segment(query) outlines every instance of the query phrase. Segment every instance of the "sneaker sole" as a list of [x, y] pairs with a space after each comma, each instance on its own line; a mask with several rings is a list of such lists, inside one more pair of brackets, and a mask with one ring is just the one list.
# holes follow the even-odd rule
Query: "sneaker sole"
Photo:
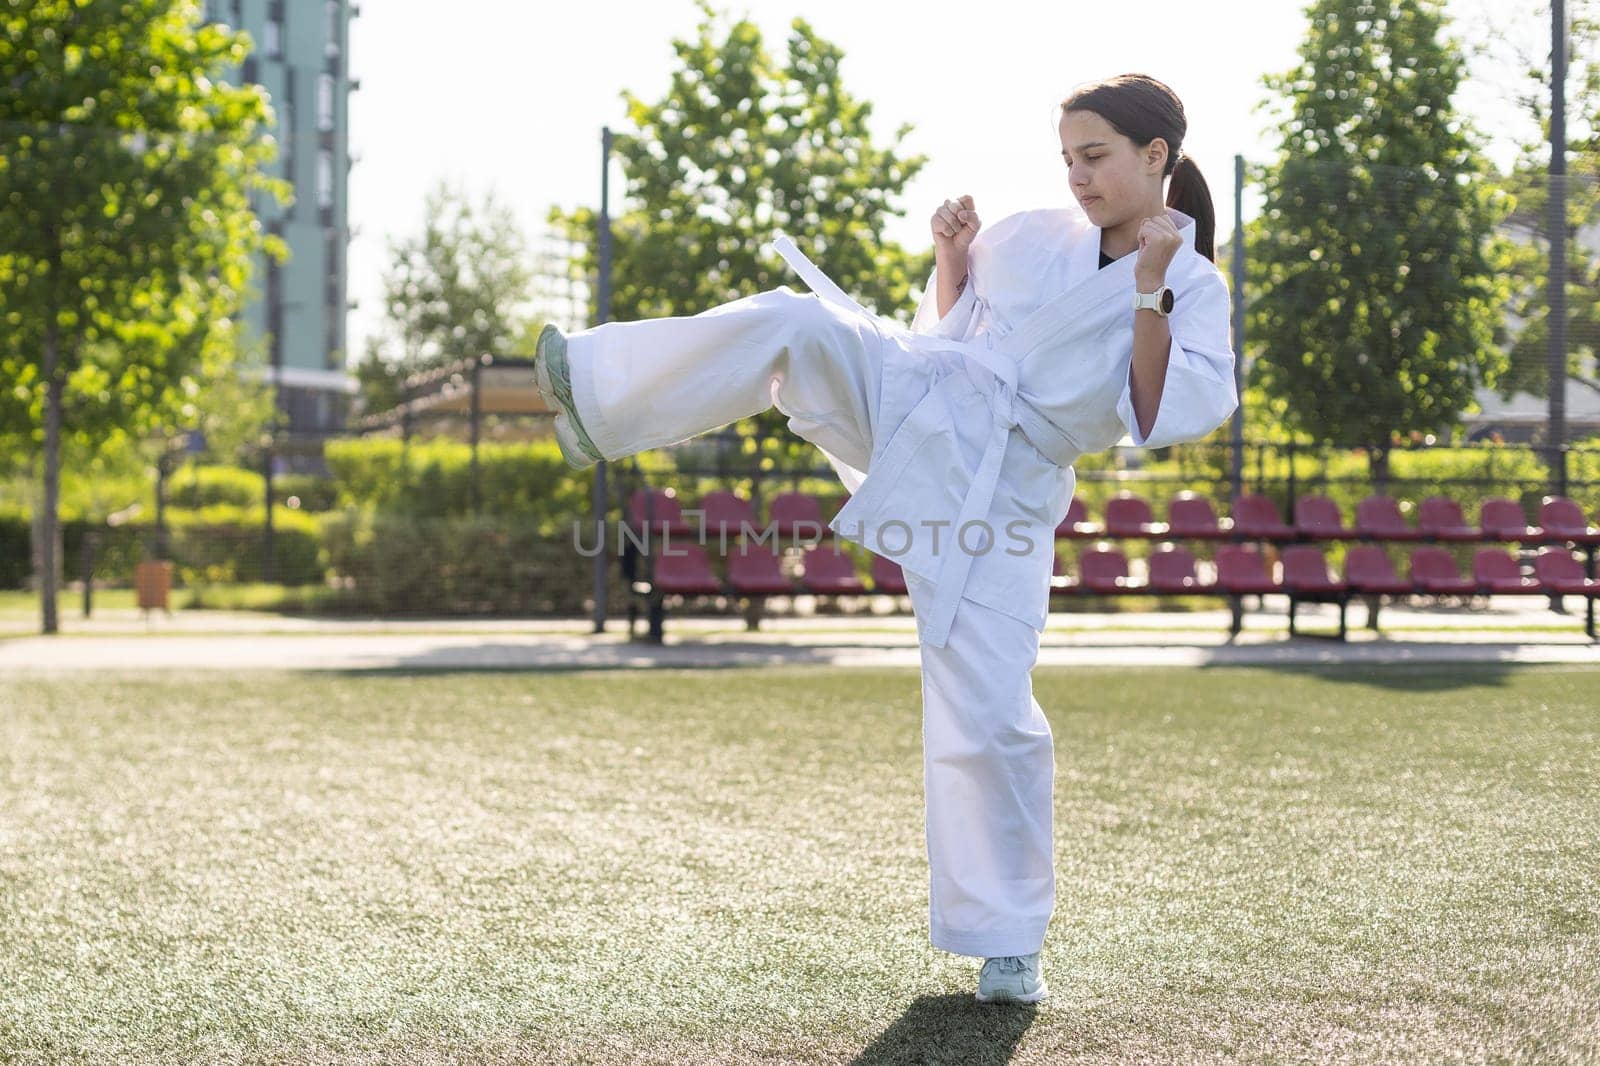
[[572, 469], [584, 469], [597, 463], [601, 457], [591, 453], [592, 445], [576, 422], [576, 415], [569, 402], [565, 402], [551, 375], [549, 343], [560, 334], [554, 324], [547, 324], [538, 337], [535, 353], [535, 371], [536, 387], [545, 405], [554, 413], [555, 436], [564, 460]]
[[1046, 1000], [1049, 996], [1049, 989], [1047, 983], [1041, 982], [1040, 988], [1031, 994], [1015, 995], [1008, 993], [1002, 993], [986, 997], [981, 991], [975, 993], [975, 999], [981, 1003], [1004, 1004], [1008, 1003], [1019, 1004], [1035, 1004]]

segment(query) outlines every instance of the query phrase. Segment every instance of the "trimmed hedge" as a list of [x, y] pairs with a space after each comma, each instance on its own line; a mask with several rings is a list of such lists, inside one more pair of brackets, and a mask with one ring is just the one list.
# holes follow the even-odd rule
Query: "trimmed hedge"
[[[322, 530], [330, 564], [338, 576], [339, 603], [342, 608], [383, 613], [464, 614], [575, 614], [587, 609], [592, 590], [592, 558], [581, 555], [570, 538], [543, 536], [530, 526], [492, 518], [450, 517], [436, 518], [372, 515], [354, 509], [326, 518]], [[617, 565], [608, 566], [608, 611], [625, 610], [628, 590]]]

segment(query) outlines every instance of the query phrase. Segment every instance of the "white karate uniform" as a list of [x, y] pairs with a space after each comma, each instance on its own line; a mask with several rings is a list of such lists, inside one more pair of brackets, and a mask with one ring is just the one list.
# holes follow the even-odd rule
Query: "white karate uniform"
[[1140, 437], [1130, 397], [1135, 253], [1099, 268], [1101, 232], [1075, 206], [1020, 212], [981, 230], [970, 249], [968, 286], [942, 319], [935, 312], [936, 271], [910, 329], [857, 305], [783, 237], [773, 245], [815, 292], [805, 296], [779, 287], [687, 316], [600, 325], [567, 338], [574, 403], [592, 442], [608, 460], [685, 440], [776, 405], [796, 434], [818, 446], [853, 495], [828, 525], [836, 534], [897, 561], [906, 575], [921, 642], [932, 944], [950, 952], [989, 957], [1038, 951], [1053, 908], [1053, 741], [1029, 677], [1046, 619], [1056, 529], [1071, 502], [1076, 456], [1109, 447], [1128, 435], [1136, 446], [1155, 447], [1206, 437], [1237, 407], [1227, 286], [1217, 267], [1194, 250], [1194, 219], [1168, 208], [1185, 241], [1166, 271], [1175, 296], [1167, 374], [1151, 435]]

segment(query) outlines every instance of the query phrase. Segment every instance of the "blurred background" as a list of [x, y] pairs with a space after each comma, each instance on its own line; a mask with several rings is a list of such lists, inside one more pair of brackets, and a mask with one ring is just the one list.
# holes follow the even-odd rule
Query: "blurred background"
[[[1070, 201], [1056, 133], [1057, 103], [1080, 83], [1131, 70], [1158, 76], [1184, 99], [1190, 130], [1182, 148], [1203, 170], [1216, 207], [1216, 261], [1233, 286], [1243, 402], [1235, 423], [1196, 445], [1085, 456], [1077, 495], [1096, 519], [1114, 498], [1215, 500], [1223, 518], [1242, 494], [1267, 497], [1291, 526], [1302, 497], [1327, 497], [1351, 523], [1369, 496], [1392, 497], [1412, 523], [1421, 500], [1443, 495], [1474, 519], [1485, 500], [1514, 500], [1534, 527], [1552, 498], [1600, 521], [1600, 373], [1597, 310], [1596, 4], [1504, 6], [1484, 0], [1140, 5], [1137, 20], [1120, 10], [854, 4], [704, 3], [365, 5], [336, 0], [25, 1], [0, 12], [0, 320], [0, 609], [56, 632], [63, 612], [140, 603], [140, 565], [166, 605], [347, 613], [610, 616], [660, 592], [616, 533], [654, 499], [692, 504], [726, 492], [762, 522], [779, 495], [814, 499], [824, 520], [845, 498], [831, 471], [774, 410], [682, 445], [580, 473], [562, 464], [528, 366], [539, 327], [683, 314], [798, 279], [759, 246], [783, 231], [864, 304], [908, 321], [933, 265], [926, 219], [945, 197], [973, 194], [984, 220]], [[871, 594], [885, 575], [853, 548], [837, 549], [860, 584], [807, 587], [804, 551], [781, 551], [778, 610], [838, 610], [836, 593]], [[673, 602], [684, 610], [749, 611], [716, 552], [707, 589]], [[1543, 543], [1593, 556], [1583, 538], [1512, 542], [1524, 567]], [[1158, 539], [1124, 544], [1138, 578]], [[1062, 571], [1091, 541], [1062, 532]], [[1447, 545], [1467, 570], [1479, 542]], [[598, 559], [581, 544], [615, 524]], [[1288, 537], [1261, 541], [1269, 566]]]

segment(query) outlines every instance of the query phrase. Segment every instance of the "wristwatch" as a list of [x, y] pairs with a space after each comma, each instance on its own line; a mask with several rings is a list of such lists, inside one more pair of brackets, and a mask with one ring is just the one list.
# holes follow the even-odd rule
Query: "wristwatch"
[[1162, 284], [1156, 291], [1149, 293], [1141, 293], [1136, 291], [1133, 306], [1135, 310], [1144, 309], [1153, 310], [1162, 317], [1168, 316], [1173, 308], [1175, 298], [1172, 288]]

